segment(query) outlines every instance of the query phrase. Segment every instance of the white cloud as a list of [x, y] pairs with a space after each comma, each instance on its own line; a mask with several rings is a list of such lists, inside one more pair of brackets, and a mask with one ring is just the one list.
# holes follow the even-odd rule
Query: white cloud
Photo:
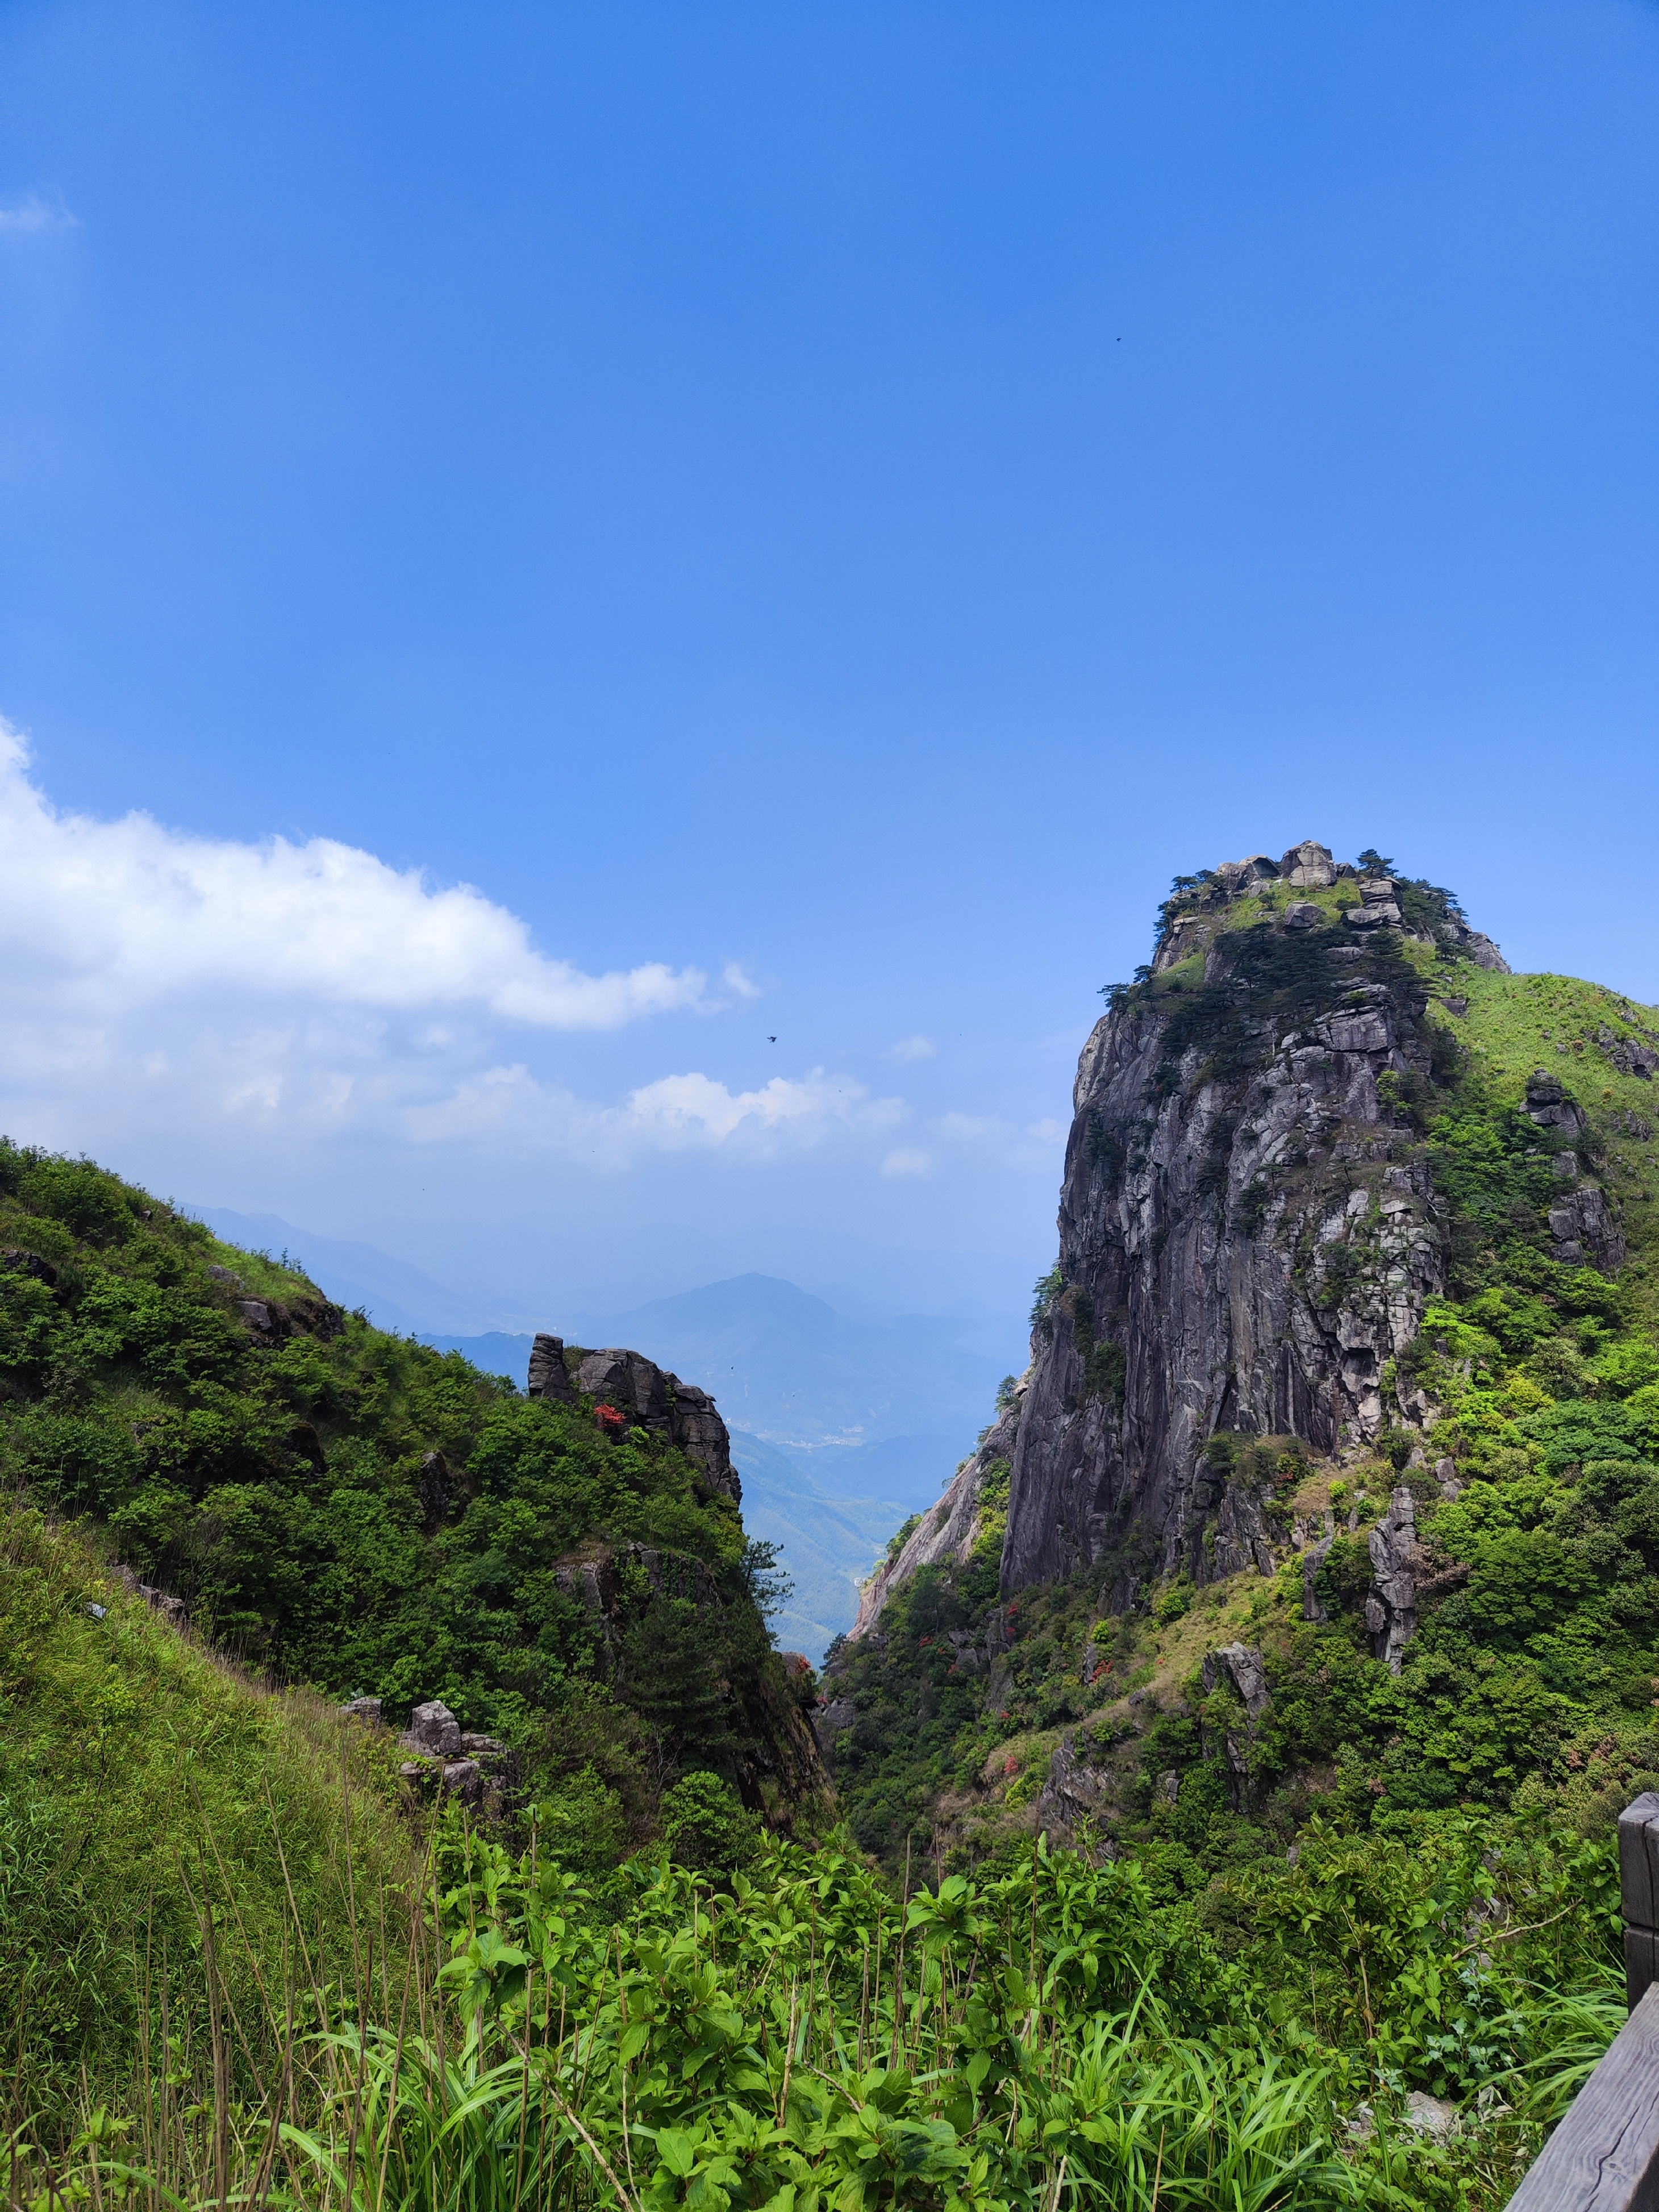
[[900, 1148], [889, 1152], [881, 1163], [881, 1174], [891, 1177], [911, 1177], [924, 1176], [931, 1173], [933, 1164], [933, 1156], [925, 1150]]
[[595, 975], [538, 951], [525, 921], [471, 886], [435, 890], [422, 875], [335, 840], [236, 842], [184, 834], [137, 812], [113, 822], [56, 810], [31, 780], [23, 741], [0, 721], [0, 1125], [21, 1140], [119, 1157], [161, 1150], [194, 1176], [209, 1155], [271, 1172], [277, 1159], [400, 1157], [445, 1175], [438, 1154], [499, 1163], [562, 1161], [610, 1172], [654, 1154], [767, 1159], [830, 1147], [883, 1164], [889, 1176], [927, 1174], [931, 1152], [890, 1151], [912, 1109], [843, 1073], [817, 1066], [743, 1089], [700, 1068], [640, 1078], [619, 1097], [584, 1098], [563, 1072], [570, 1031], [613, 1030], [655, 1012], [731, 1011], [760, 993], [746, 969], [730, 963], [715, 986], [697, 969], [659, 962]]
[[296, 845], [277, 836], [259, 846], [188, 836], [137, 813], [113, 822], [57, 812], [27, 777], [27, 755], [18, 733], [0, 723], [0, 937], [12, 975], [94, 1009], [129, 1010], [187, 993], [229, 990], [259, 1001], [293, 1000], [403, 1013], [449, 1010], [552, 1030], [611, 1030], [644, 1015], [709, 1005], [706, 975], [657, 962], [595, 976], [535, 951], [526, 923], [469, 885], [434, 890], [418, 871], [397, 872], [371, 854], [325, 837]]
[[21, 234], [78, 227], [79, 219], [70, 212], [60, 198], [52, 198], [33, 191], [10, 205], [0, 205], [0, 234]]
[[1050, 1145], [1063, 1142], [1067, 1133], [1066, 1124], [1048, 1116], [1027, 1126], [1025, 1135], [1042, 1144]]
[[600, 1164], [620, 1166], [645, 1152], [710, 1151], [727, 1147], [763, 1153], [811, 1148], [836, 1133], [890, 1128], [908, 1111], [901, 1100], [872, 1098], [861, 1085], [815, 1069], [800, 1079], [776, 1077], [757, 1090], [736, 1092], [700, 1071], [667, 1076], [635, 1089], [619, 1107], [588, 1104], [557, 1087], [539, 1083], [523, 1065], [493, 1068], [463, 1083], [446, 1099], [411, 1109], [405, 1119], [410, 1135], [424, 1143], [481, 1139], [530, 1152], [550, 1151], [584, 1156]]
[[890, 1048], [884, 1056], [894, 1063], [905, 1064], [937, 1057], [938, 1047], [930, 1038], [916, 1033], [901, 1040]]

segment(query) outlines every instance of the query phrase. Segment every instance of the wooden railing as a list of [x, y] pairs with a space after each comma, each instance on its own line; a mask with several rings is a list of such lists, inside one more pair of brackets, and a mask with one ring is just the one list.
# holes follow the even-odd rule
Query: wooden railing
[[1619, 1840], [1629, 2020], [1586, 2082], [1511, 2199], [1508, 2212], [1659, 2212], [1659, 1794], [1649, 1792], [1638, 1798], [1619, 1818]]

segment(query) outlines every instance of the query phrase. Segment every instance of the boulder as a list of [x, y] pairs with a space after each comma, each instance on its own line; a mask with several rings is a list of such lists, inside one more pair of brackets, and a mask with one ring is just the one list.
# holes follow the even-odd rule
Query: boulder
[[1338, 877], [1329, 849], [1310, 839], [1289, 850], [1279, 862], [1279, 874], [1294, 887], [1304, 889], [1324, 889], [1333, 886]]
[[417, 1705], [411, 1715], [410, 1725], [400, 1740], [407, 1748], [431, 1758], [451, 1759], [458, 1758], [462, 1751], [462, 1735], [458, 1720], [442, 1702], [435, 1700]]
[[1294, 933], [1304, 932], [1320, 927], [1324, 920], [1323, 910], [1314, 902], [1295, 901], [1285, 909], [1284, 926], [1287, 931]]
[[444, 1791], [458, 1798], [463, 1804], [475, 1808], [483, 1802], [485, 1783], [483, 1771], [477, 1762], [467, 1759], [449, 1763], [443, 1768], [441, 1780]]
[[1447, 2141], [1459, 2131], [1462, 2118], [1457, 2106], [1419, 2090], [1407, 2094], [1402, 2113], [1405, 2124], [1417, 2135], [1438, 2142]]
[[1279, 868], [1267, 854], [1255, 854], [1241, 861], [1221, 863], [1215, 871], [1215, 876], [1227, 897], [1245, 896], [1261, 884], [1278, 878]]
[[341, 1711], [346, 1715], [370, 1724], [378, 1724], [382, 1719], [383, 1702], [380, 1698], [365, 1696], [350, 1700], [342, 1706]]

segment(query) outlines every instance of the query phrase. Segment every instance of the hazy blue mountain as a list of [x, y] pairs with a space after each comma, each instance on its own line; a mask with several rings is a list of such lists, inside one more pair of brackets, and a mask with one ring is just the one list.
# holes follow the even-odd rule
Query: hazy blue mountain
[[329, 1297], [350, 1309], [362, 1308], [378, 1328], [411, 1334], [433, 1330], [487, 1331], [504, 1322], [534, 1325], [534, 1316], [510, 1304], [485, 1302], [440, 1283], [420, 1268], [365, 1243], [326, 1237], [270, 1214], [246, 1214], [220, 1206], [192, 1206], [185, 1209], [228, 1242], [254, 1250], [286, 1251]]
[[[797, 1589], [788, 1611], [774, 1625], [781, 1641], [816, 1658], [855, 1613], [857, 1584], [905, 1515], [932, 1504], [991, 1415], [997, 1380], [1024, 1358], [1018, 1324], [974, 1311], [854, 1322], [818, 1297], [781, 1279], [751, 1273], [611, 1315], [589, 1313], [544, 1322], [577, 1343], [629, 1346], [713, 1393], [732, 1432], [734, 1460], [744, 1479], [745, 1522], [754, 1534], [777, 1543]], [[276, 1216], [200, 1206], [191, 1210], [230, 1243], [290, 1255], [332, 1299], [367, 1311], [376, 1325], [462, 1352], [481, 1367], [525, 1385], [534, 1327], [501, 1328], [520, 1312], [486, 1306], [373, 1246], [307, 1231]]]
[[761, 1439], [736, 1430], [732, 1434], [732, 1457], [742, 1480], [744, 1521], [750, 1536], [776, 1544], [794, 1587], [790, 1601], [771, 1625], [781, 1647], [799, 1650], [817, 1664], [834, 1637], [850, 1628], [857, 1610], [858, 1588], [905, 1516], [905, 1508], [890, 1499], [827, 1497], [795, 1459]]
[[998, 1379], [1026, 1357], [1018, 1326], [1003, 1326], [990, 1342], [984, 1322], [949, 1316], [899, 1316], [881, 1322], [849, 1321], [821, 1298], [777, 1278], [749, 1273], [609, 1316], [575, 1316], [568, 1333], [581, 1342], [629, 1344], [713, 1393], [730, 1425], [790, 1450], [835, 1449], [820, 1464], [826, 1467], [845, 1451], [902, 1437], [938, 1437], [954, 1455], [940, 1470], [942, 1479], [990, 1417]]

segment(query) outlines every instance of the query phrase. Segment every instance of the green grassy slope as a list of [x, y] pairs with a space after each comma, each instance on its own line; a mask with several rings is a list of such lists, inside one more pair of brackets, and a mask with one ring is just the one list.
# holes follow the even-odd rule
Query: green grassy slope
[[[291, 1269], [216, 1243], [204, 1228], [94, 1166], [0, 1144], [0, 1469], [40, 1505], [97, 1528], [122, 1562], [185, 1600], [197, 1631], [224, 1650], [337, 1698], [379, 1694], [396, 1723], [419, 1700], [441, 1697], [465, 1726], [505, 1737], [542, 1795], [580, 1779], [585, 1813], [623, 1842], [650, 1833], [661, 1788], [687, 1769], [724, 1772], [754, 1805], [783, 1819], [816, 1779], [811, 1747], [755, 1601], [764, 1563], [749, 1548], [738, 1510], [684, 1455], [639, 1429], [611, 1437], [591, 1410], [526, 1401], [511, 1383], [341, 1313]], [[592, 1608], [583, 1565], [597, 1569], [607, 1609]]]
[[271, 1692], [175, 1631], [105, 1569], [88, 1542], [13, 1498], [0, 1505], [0, 2015], [6, 2027], [10, 2118], [58, 2114], [81, 2101], [118, 2092], [147, 2049], [156, 2073], [167, 2071], [167, 2037], [177, 2043], [176, 2069], [193, 2071], [209, 2046], [204, 1945], [219, 1930], [222, 1984], [254, 2045], [234, 2054], [236, 2073], [270, 2057], [267, 1996], [279, 2007], [303, 1942], [337, 1962], [349, 1951], [354, 1888], [381, 1941], [401, 1956], [419, 1875], [416, 1809], [398, 1777], [392, 1740], [355, 1725], [308, 1692]]

